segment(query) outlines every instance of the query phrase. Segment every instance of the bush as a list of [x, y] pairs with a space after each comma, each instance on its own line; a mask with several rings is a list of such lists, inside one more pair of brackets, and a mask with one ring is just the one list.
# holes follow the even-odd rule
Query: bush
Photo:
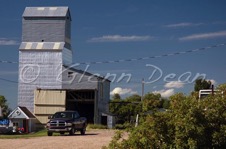
[[171, 97], [170, 109], [166, 112], [157, 112], [144, 117], [144, 121], [140, 123], [138, 127], [130, 130], [129, 137], [127, 140], [121, 140], [122, 137], [120, 133], [116, 133], [108, 147], [109, 148], [126, 148], [135, 149], [140, 148], [144, 149], [155, 148], [194, 148], [203, 148], [207, 149], [214, 148], [226, 148], [226, 97], [222, 98], [221, 96], [210, 96], [200, 101], [194, 97], [190, 96], [185, 96], [182, 94], [176, 94]]
[[123, 130], [125, 129], [129, 129], [133, 127], [132, 124], [128, 123], [123, 123], [125, 124], [116, 124], [114, 128], [116, 129]]
[[99, 124], [88, 124], [87, 128], [90, 129], [107, 129], [107, 126]]

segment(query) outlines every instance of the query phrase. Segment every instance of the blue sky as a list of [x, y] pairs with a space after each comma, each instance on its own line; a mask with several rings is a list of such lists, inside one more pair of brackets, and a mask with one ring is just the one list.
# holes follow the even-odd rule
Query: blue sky
[[[112, 1], [100, 0], [80, 0], [76, 1], [68, 0], [22, 0], [16, 3], [12, 0], [1, 0], [0, 17], [1, 17], [0, 30], [0, 60], [18, 62], [18, 48], [21, 41], [22, 15], [26, 6], [69, 6], [72, 18], [72, 33], [73, 63], [83, 62], [110, 61], [148, 57], [168, 54], [201, 48], [219, 44], [226, 43], [226, 1], [222, 0], [176, 0], [172, 1], [160, 0], [116, 0]], [[116, 74], [117, 78], [111, 84], [111, 91], [119, 93], [124, 97], [128, 96], [135, 93], [141, 94], [141, 81], [143, 77], [147, 83], [145, 85], [145, 93], [150, 92], [159, 92], [165, 97], [169, 96], [177, 92], [183, 92], [188, 95], [193, 89], [194, 84], [192, 81], [197, 74], [205, 74], [206, 79], [213, 80], [216, 85], [226, 83], [226, 71], [225, 67], [226, 61], [226, 46], [219, 47], [195, 52], [188, 53], [136, 61], [107, 64], [91, 64], [87, 70], [93, 73], [97, 73], [103, 76], [110, 74]], [[18, 74], [18, 64], [0, 63], [0, 78], [10, 80], [14, 82], [0, 80], [0, 94], [6, 97], [11, 108], [15, 108], [17, 104]], [[116, 81], [124, 74], [131, 76], [130, 82], [126, 82], [127, 78], [118, 82]], [[85, 69], [88, 65], [81, 65], [76, 68]], [[158, 77], [159, 79], [153, 83]]]

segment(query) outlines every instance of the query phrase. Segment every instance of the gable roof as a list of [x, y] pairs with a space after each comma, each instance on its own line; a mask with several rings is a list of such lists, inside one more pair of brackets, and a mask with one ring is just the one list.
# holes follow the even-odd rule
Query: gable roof
[[19, 107], [27, 116], [29, 118], [35, 118], [35, 116], [25, 107]]
[[24, 13], [23, 12], [23, 17], [65, 17], [69, 16], [71, 19], [70, 14], [70, 12], [68, 7], [26, 7]]
[[[19, 106], [13, 110], [9, 115], [8, 118], [21, 118], [32, 119], [37, 118], [25, 107], [21, 107]], [[22, 113], [23, 116], [20, 115], [22, 114], [17, 114], [17, 112], [20, 113]]]

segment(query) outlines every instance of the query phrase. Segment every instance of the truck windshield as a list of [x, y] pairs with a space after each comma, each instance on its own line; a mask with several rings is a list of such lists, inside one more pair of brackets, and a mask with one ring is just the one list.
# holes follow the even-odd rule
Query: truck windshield
[[65, 112], [57, 112], [59, 113], [55, 113], [52, 117], [53, 118], [73, 118], [73, 113]]

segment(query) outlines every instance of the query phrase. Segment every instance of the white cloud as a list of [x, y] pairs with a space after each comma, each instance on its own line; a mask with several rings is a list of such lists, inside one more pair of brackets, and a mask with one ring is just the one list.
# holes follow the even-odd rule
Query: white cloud
[[155, 91], [152, 93], [157, 93], [162, 94], [160, 95], [164, 98], [167, 98], [173, 95], [174, 93], [174, 89], [166, 89], [168, 90], [162, 89], [164, 90]]
[[134, 35], [130, 36], [114, 35], [107, 35], [100, 37], [96, 37], [92, 38], [89, 40], [87, 41], [90, 42], [122, 42], [137, 41], [146, 41], [154, 38], [155, 37], [147, 36], [138, 36]]
[[169, 88], [183, 88], [184, 87], [184, 83], [179, 81], [173, 81], [166, 83], [164, 87]]
[[129, 94], [137, 94], [137, 91], [133, 91], [132, 89], [128, 88], [124, 88], [124, 89], [120, 87], [117, 87], [110, 92], [111, 95], [118, 94], [122, 95]]
[[18, 45], [19, 43], [17, 41], [5, 38], [0, 38], [0, 45]]
[[183, 23], [171, 24], [166, 25], [163, 27], [174, 28], [182, 27], [186, 27], [199, 26], [204, 24], [202, 23], [193, 23], [185, 22], [181, 22]]
[[194, 40], [206, 39], [210, 38], [225, 37], [226, 37], [226, 31], [220, 31], [218, 32], [205, 33], [199, 34], [195, 34], [179, 38], [179, 40], [183, 41]]

